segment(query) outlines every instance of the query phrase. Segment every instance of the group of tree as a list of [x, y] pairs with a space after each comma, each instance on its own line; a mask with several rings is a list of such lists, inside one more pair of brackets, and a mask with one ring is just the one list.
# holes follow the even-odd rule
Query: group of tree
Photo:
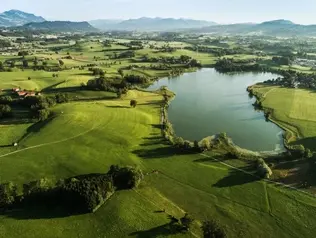
[[263, 83], [269, 84], [278, 85], [285, 87], [294, 88], [298, 87], [303, 88], [315, 89], [316, 87], [316, 74], [314, 73], [308, 73], [298, 72], [294, 70], [277, 70], [274, 72], [283, 76], [273, 79], [268, 80]]
[[195, 46], [189, 46], [185, 47], [185, 49], [196, 52], [205, 53], [209, 53], [214, 55], [217, 57], [222, 57], [227, 55], [246, 54], [252, 54], [253, 52], [246, 49], [240, 47], [230, 48], [226, 48], [210, 47], [198, 45], [193, 45]]
[[11, 47], [11, 42], [7, 40], [0, 39], [0, 48], [4, 48]]
[[53, 96], [34, 96], [26, 97], [17, 101], [20, 105], [27, 107], [30, 109], [31, 115], [34, 119], [35, 118], [40, 121], [44, 121], [44, 120], [48, 119], [51, 114], [50, 108], [55, 106], [56, 104], [65, 103], [69, 101], [69, 98], [67, 94], [59, 93]]
[[91, 74], [95, 76], [104, 77], [105, 75], [105, 74], [104, 70], [103, 70], [99, 68], [89, 68], [88, 70], [93, 73]]
[[125, 75], [123, 79], [124, 79], [124, 81], [130, 84], [146, 84], [150, 82], [150, 79], [144, 76], [140, 75], [137, 75], [132, 74], [128, 75]]
[[219, 60], [218, 60], [215, 65], [215, 69], [220, 72], [222, 73], [235, 72], [252, 72], [250, 71], [259, 72], [265, 72], [270, 71], [268, 67], [269, 66], [258, 64], [260, 63], [256, 63], [255, 60], [246, 60], [240, 61], [242, 60], [237, 61], [228, 58], [224, 58]]
[[139, 168], [129, 167], [111, 166], [109, 172], [104, 174], [96, 174], [84, 175], [56, 181], [45, 179], [31, 182], [23, 185], [23, 189], [19, 189], [19, 186], [11, 183], [0, 184], [0, 210], [19, 208], [26, 208], [33, 206], [57, 207], [66, 209], [68, 214], [85, 213], [93, 212], [101, 206], [116, 190], [131, 189], [137, 187], [143, 178], [142, 172]]
[[169, 64], [171, 65], [176, 64], [180, 64], [184, 65], [188, 67], [201, 67], [201, 63], [191, 57], [186, 55], [182, 55], [179, 57], [172, 56], [166, 57], [150, 57], [146, 55], [142, 57], [141, 62], [159, 63], [168, 65]]
[[115, 59], [131, 58], [134, 58], [135, 56], [135, 52], [131, 50], [127, 51], [125, 51], [123, 52], [118, 54], [115, 52], [112, 58]]
[[291, 65], [292, 63], [291, 59], [289, 58], [291, 57], [287, 57], [281, 56], [282, 57], [274, 56], [272, 59], [272, 60], [275, 64], [282, 65]]
[[20, 56], [24, 58], [24, 57], [29, 55], [29, 52], [27, 51], [19, 51], [18, 54], [18, 56]]

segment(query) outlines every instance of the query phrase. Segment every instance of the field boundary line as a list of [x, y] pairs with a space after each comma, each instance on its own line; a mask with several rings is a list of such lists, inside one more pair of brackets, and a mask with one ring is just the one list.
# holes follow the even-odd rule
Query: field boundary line
[[228, 167], [239, 171], [249, 175], [253, 176], [262, 180], [259, 181], [264, 181], [271, 184], [282, 186], [282, 187], [290, 189], [303, 193], [312, 197], [315, 197], [316, 195], [314, 195], [310, 193], [297, 188], [293, 186], [288, 185], [280, 182], [273, 181], [269, 179], [261, 179], [262, 178], [258, 176], [244, 170], [228, 164], [222, 161], [205, 154], [201, 153], [200, 155], [205, 156], [203, 157], [209, 158], [218, 162]]
[[[160, 207], [155, 203], [149, 199], [144, 195], [139, 192], [135, 189], [131, 189], [136, 193], [140, 196], [140, 197], [148, 202], [154, 206], [159, 209], [161, 209], [161, 207]], [[173, 206], [183, 213], [185, 213], [185, 211], [181, 208], [179, 207], [171, 201], [167, 199], [167, 201]], [[195, 232], [189, 231], [193, 236], [199, 238], [199, 236], [194, 233]], [[166, 214], [170, 216], [172, 216], [172, 215], [166, 212], [163, 212]], [[166, 198], [158, 193], [163, 199], [166, 199]]]

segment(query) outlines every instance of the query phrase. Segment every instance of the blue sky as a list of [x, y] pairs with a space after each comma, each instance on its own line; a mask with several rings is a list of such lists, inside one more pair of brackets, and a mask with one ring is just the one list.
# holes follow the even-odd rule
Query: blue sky
[[76, 21], [98, 19], [105, 19], [109, 18], [122, 19], [136, 18], [144, 16], [149, 17], [170, 17], [181, 18], [179, 17], [189, 18], [210, 20], [222, 23], [249, 22], [260, 22], [275, 19], [287, 19], [302, 24], [316, 24], [316, 0], [220, 0], [0, 0], [0, 11], [16, 9], [33, 13], [40, 15], [50, 20], [71, 20]]

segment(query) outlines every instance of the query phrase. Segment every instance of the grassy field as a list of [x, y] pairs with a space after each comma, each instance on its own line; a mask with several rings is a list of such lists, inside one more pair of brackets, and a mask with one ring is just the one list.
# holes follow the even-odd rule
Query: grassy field
[[[224, 225], [230, 237], [312, 237], [316, 230], [316, 223], [313, 218], [316, 213], [316, 201], [307, 195], [263, 182], [255, 181], [254, 177], [232, 169], [212, 159], [216, 155], [210, 154], [210, 159], [198, 154], [182, 155], [161, 141], [159, 121], [161, 95], [136, 91], [130, 91], [126, 98], [122, 99], [93, 102], [75, 102], [61, 105], [55, 108], [56, 117], [47, 123], [19, 129], [16, 135], [26, 133], [18, 147], [11, 150], [0, 148], [1, 181], [12, 181], [20, 183], [44, 177], [53, 178], [62, 178], [82, 174], [106, 172], [111, 164], [132, 165], [140, 166], [147, 176], [138, 190], [117, 192], [97, 213], [77, 216], [61, 216], [57, 211], [53, 212], [42, 209], [27, 211], [14, 211], [0, 216], [0, 237], [17, 237], [23, 235], [27, 237], [151, 237], [200, 237], [198, 226], [204, 219], [217, 219]], [[187, 211], [198, 220], [189, 234], [168, 234], [168, 214], [180, 217]], [[137, 99], [139, 104], [134, 110], [129, 107], [129, 99]], [[8, 134], [13, 132], [7, 129]]]
[[257, 86], [254, 91], [262, 95], [263, 99], [263, 106], [265, 107], [274, 109], [273, 119], [283, 127], [294, 133], [293, 140], [298, 140], [298, 142], [303, 144], [311, 149], [316, 150], [315, 144], [316, 128], [316, 113], [315, 111], [316, 107], [314, 102], [316, 98], [315, 92], [310, 90], [304, 89], [296, 89], [284, 88], [272, 86]]
[[[65, 90], [73, 101], [52, 107], [53, 116], [46, 121], [34, 124], [30, 123], [11, 124], [2, 120], [0, 126], [0, 183], [11, 181], [20, 184], [43, 178], [57, 179], [92, 173], [106, 173], [112, 164], [137, 166], [143, 170], [145, 177], [139, 188], [132, 190], [116, 192], [96, 213], [83, 215], [65, 215], [62, 211], [39, 207], [0, 213], [0, 236], [9, 238], [24, 237], [36, 238], [49, 237], [60, 238], [71, 237], [202, 237], [200, 226], [203, 221], [213, 219], [218, 220], [230, 237], [314, 237], [316, 232], [316, 200], [310, 195], [264, 181], [258, 181], [256, 177], [247, 174], [248, 166], [246, 162], [234, 160], [227, 158], [227, 163], [217, 161], [218, 155], [213, 153], [203, 154], [186, 154], [168, 145], [161, 135], [161, 109], [163, 97], [157, 93], [130, 90], [127, 95], [120, 99], [116, 99], [116, 93], [84, 90], [66, 91], [72, 88], [78, 89], [81, 84], [95, 77], [88, 70], [68, 69], [58, 73], [58, 78], [52, 76], [53, 72], [14, 69], [14, 72], [0, 72], [0, 89], [4, 89], [3, 94], [15, 86], [31, 90], [43, 90], [44, 95], [53, 95], [54, 91]], [[43, 47], [36, 57], [49, 58], [49, 65], [57, 65], [60, 58], [69, 54], [74, 58], [65, 60], [65, 67], [94, 64], [106, 71], [106, 76], [119, 76], [118, 70], [129, 65], [147, 66], [151, 63], [137, 63], [138, 59], [145, 55], [155, 57], [188, 55], [201, 61], [205, 67], [214, 64], [217, 58], [210, 54], [198, 53], [182, 49], [188, 43], [174, 42], [168, 44], [178, 49], [172, 53], [162, 53], [148, 47], [150, 43], [161, 48], [166, 42], [150, 41], [144, 49], [135, 51], [135, 59], [119, 59], [116, 64], [108, 58], [116, 51], [125, 51], [127, 47], [114, 43], [109, 47], [105, 47], [99, 42], [84, 41], [77, 44], [60, 44]], [[271, 87], [256, 88], [265, 99], [263, 105], [275, 109], [275, 119], [284, 126], [294, 131], [306, 144], [314, 145], [313, 136], [316, 132], [316, 118], [314, 102], [315, 93], [301, 89], [293, 90]], [[196, 219], [189, 233], [172, 233], [169, 228], [169, 215], [179, 218], [188, 213]], [[154, 77], [163, 77], [168, 75], [169, 71], [134, 68], [123, 73]], [[0, 60], [12, 59], [21, 60], [18, 56], [1, 56]], [[130, 108], [130, 102], [133, 98], [139, 102], [136, 108]], [[254, 57], [248, 55], [235, 55], [239, 60]], [[16, 148], [12, 146], [14, 142], [20, 142]], [[227, 164], [234, 164], [238, 168], [232, 168]], [[130, 42], [127, 40], [118, 40], [118, 42]], [[34, 56], [27, 56], [31, 61]], [[62, 48], [55, 52], [56, 47]]]

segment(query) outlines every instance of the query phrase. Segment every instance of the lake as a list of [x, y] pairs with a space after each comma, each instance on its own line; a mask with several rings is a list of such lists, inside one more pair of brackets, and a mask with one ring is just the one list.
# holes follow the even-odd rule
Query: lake
[[244, 148], [256, 151], [268, 151], [281, 150], [284, 148], [282, 138], [283, 130], [273, 123], [266, 121], [262, 111], [255, 111], [253, 105], [255, 99], [249, 98], [246, 88], [249, 86], [259, 82], [278, 77], [279, 76], [269, 73], [259, 73], [223, 74], [219, 73], [214, 69], [203, 69], [193, 73], [187, 73], [181, 76], [169, 79], [165, 78], [158, 81], [148, 88], [150, 90], [158, 89], [162, 86], [166, 86], [171, 90], [176, 93], [176, 97], [171, 103], [168, 112], [169, 121], [173, 124], [174, 130], [177, 135], [189, 140], [199, 140], [205, 137], [222, 132], [226, 132], [228, 136], [232, 138], [235, 144]]

